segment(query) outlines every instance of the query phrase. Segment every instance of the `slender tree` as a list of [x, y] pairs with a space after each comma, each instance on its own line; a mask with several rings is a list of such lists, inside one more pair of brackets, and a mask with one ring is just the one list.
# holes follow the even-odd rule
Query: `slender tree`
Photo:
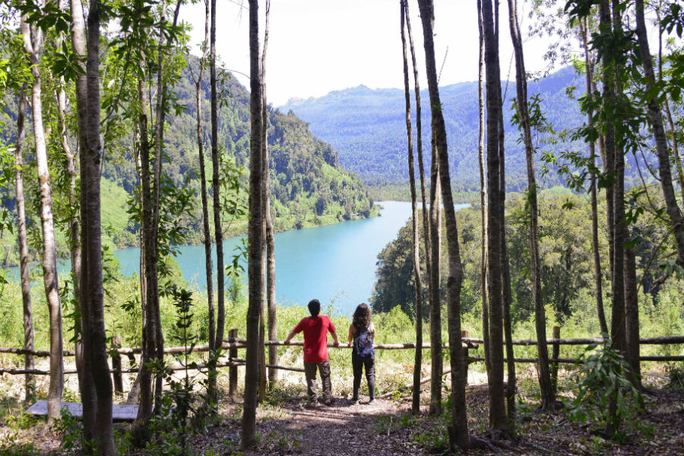
[[405, 33], [407, 18], [407, 4], [405, 0], [400, 1], [401, 36], [403, 55], [403, 64], [405, 99], [405, 118], [407, 134], [408, 160], [408, 166], [412, 211], [412, 229], [414, 289], [416, 332], [416, 360], [414, 368], [413, 395], [412, 411], [418, 414], [420, 405], [420, 388], [422, 355], [422, 320], [423, 296], [419, 249], [420, 245], [417, 199], [413, 145], [413, 131], [411, 119], [411, 95], [410, 91], [406, 33]]
[[461, 287], [463, 275], [458, 239], [458, 233], [451, 187], [446, 129], [442, 112], [438, 86], [433, 37], [434, 33], [434, 6], [432, 0], [420, 0], [419, 5], [422, 22], [428, 84], [432, 117], [432, 132], [440, 164], [440, 177], [447, 231], [449, 270], [447, 282], [448, 322], [451, 368], [452, 435], [451, 447], [470, 448], [470, 438], [468, 430], [465, 396], [465, 361], [462, 355], [460, 308]]
[[528, 185], [527, 205], [529, 212], [529, 224], [530, 258], [532, 291], [535, 313], [535, 322], [537, 338], [538, 362], [538, 377], [542, 399], [541, 409], [546, 410], [553, 406], [555, 399], [555, 395], [550, 373], [548, 348], [546, 340], [546, 319], [541, 287], [541, 270], [539, 250], [538, 215], [537, 189], [534, 165], [534, 152], [528, 103], [527, 84], [522, 38], [517, 17], [517, 0], [508, 0], [510, 34], [512, 39], [515, 57], [516, 74], [517, 112], [518, 121], [521, 128], [526, 157]]
[[[31, 65], [32, 116], [36, 159], [40, 188], [41, 210], [41, 223], [43, 239], [43, 281], [49, 310], [50, 332], [50, 382], [48, 394], [48, 424], [52, 425], [60, 416], [63, 387], [63, 346], [61, 305], [59, 293], [59, 284], [56, 261], [56, 252], [51, 190], [42, 107], [42, 88], [40, 67], [43, 43], [43, 34], [41, 28], [36, 24], [28, 22], [27, 16], [21, 15], [21, 28], [25, 53]], [[41, 9], [44, 5], [41, 0], [38, 4]]]
[[[25, 124], [26, 102], [26, 93], [25, 86], [20, 90], [18, 100], [17, 125], [17, 139], [15, 151], [15, 169], [16, 203], [18, 226], [17, 230], [20, 258], [20, 270], [23, 310], [24, 349], [28, 351], [34, 351], [34, 339], [33, 316], [30, 289], [30, 282], [26, 219], [25, 202], [23, 180], [23, 159], [26, 131]], [[35, 381], [32, 374], [25, 374], [25, 401], [29, 401], [35, 393]], [[34, 355], [28, 352], [24, 356], [24, 370], [31, 370], [35, 368]]]
[[[268, 125], [268, 110], [266, 92], [266, 52], [268, 47], [270, 15], [270, 0], [266, 0], [265, 10], [264, 41], [261, 60], [261, 73], [263, 101], [262, 105], [263, 113], [262, 143], [263, 157], [263, 202], [264, 206], [265, 242], [267, 248], [266, 265], [266, 287], [268, 318], [268, 340], [277, 340], [276, 286], [275, 253], [275, 240], [270, 199], [270, 186], [269, 155], [267, 135]], [[268, 348], [268, 362], [272, 365], [278, 365], [278, 347], [273, 345]], [[268, 373], [269, 383], [272, 387], [276, 385], [279, 377], [277, 369], [270, 369]]]
[[668, 214], [673, 231], [677, 253], [677, 261], [680, 266], [684, 266], [684, 222], [680, 208], [678, 205], [673, 180], [668, 149], [668, 144], [658, 98], [659, 92], [656, 88], [656, 79], [648, 40], [644, 10], [644, 0], [636, 0], [636, 23], [637, 40], [643, 68], [647, 108], [655, 142], [659, 165], [660, 181]]
[[262, 154], [263, 102], [259, 50], [258, 0], [249, 0], [250, 71], [251, 107], [250, 173], [249, 218], [248, 230], [249, 246], [248, 274], [249, 300], [246, 332], [247, 336], [245, 382], [242, 430], [242, 446], [246, 449], [254, 447], [256, 443], [256, 416], [258, 377], [258, 345], [260, 309], [262, 305], [264, 293], [262, 250], [264, 231], [263, 218], [262, 185]]
[[490, 370], [489, 375], [490, 421], [496, 438], [507, 435], [510, 431], [504, 398], [503, 365], [503, 311], [502, 260], [503, 256], [501, 235], [503, 228], [501, 205], [500, 184], [500, 147], [499, 122], [502, 108], [500, 86], [501, 88], [498, 43], [494, 26], [494, 16], [492, 0], [482, 0], [482, 13], [485, 49], [487, 128], [487, 188], [489, 188], [487, 206], [487, 237], [488, 288], [490, 345], [488, 353]]
[[117, 454], [114, 445], [112, 415], [113, 402], [112, 398], [113, 390], [109, 366], [105, 325], [101, 235], [100, 199], [100, 161], [102, 157], [102, 147], [100, 135], [100, 81], [99, 70], [100, 48], [100, 0], [95, 0], [90, 4], [87, 32], [87, 61], [86, 148], [80, 156], [80, 164], [82, 169], [81, 192], [81, 205], [82, 233], [87, 233], [86, 238], [81, 240], [83, 254], [81, 299], [84, 352], [84, 363], [93, 381], [96, 395], [95, 420], [92, 429], [98, 455], [111, 456]]
[[[592, 244], [594, 264], [594, 274], [597, 314], [600, 328], [602, 333], [608, 334], [608, 328], [603, 305], [602, 272], [598, 235], [598, 207], [597, 198], [596, 155], [596, 145], [595, 141], [589, 141], [590, 159], [590, 184], [591, 200], [592, 222]], [[580, 31], [585, 54], [586, 80], [586, 89], [589, 97], [593, 96], [594, 86], [594, 62], [589, 45], [589, 19], [584, 17], [584, 20], [580, 20]], [[587, 120], [589, 128], [594, 128], [594, 120], [592, 110], [587, 111]]]
[[[88, 82], [86, 72], [87, 51], [86, 46], [86, 29], [82, 3], [77, 0], [72, 0], [70, 4], [71, 21], [71, 41], [74, 54], [79, 57], [77, 64], [81, 67], [81, 71], [76, 75], [75, 86], [77, 113], [79, 160], [84, 160], [83, 156], [87, 147], [88, 115]], [[81, 397], [84, 428], [84, 437], [86, 441], [92, 440], [95, 431], [94, 427], [96, 410], [96, 395], [90, 367], [86, 368], [84, 360], [83, 329], [83, 306], [79, 295], [79, 299], [75, 301], [77, 313], [82, 316], [74, 322], [74, 329], [76, 333], [75, 357], [79, 383], [79, 390]], [[83, 275], [85, 271], [82, 266], [84, 261], [82, 248], [81, 250], [80, 271], [80, 292], [83, 293]], [[81, 230], [79, 243], [82, 246], [88, 243], [89, 232]], [[80, 178], [82, 183], [86, 178], [86, 170], [85, 166], [80, 166]], [[75, 296], [77, 296], [76, 289], [74, 289]]]
[[[480, 193], [482, 229], [481, 254], [481, 263], [480, 267], [481, 281], [482, 309], [483, 337], [483, 344], [485, 353], [489, 354], [489, 311], [487, 281], [487, 241], [488, 237], [487, 230], [487, 185], [486, 168], [485, 145], [485, 110], [484, 87], [485, 71], [484, 48], [484, 34], [482, 16], [482, 0], [477, 0], [478, 16], [479, 46], [478, 75], [478, 110], [479, 128], [478, 151], [481, 189]], [[490, 368], [489, 363], [491, 358], [487, 355], [485, 361], [487, 375], [489, 375]]]
[[224, 269], [223, 236], [221, 217], [220, 190], [220, 170], [218, 136], [218, 109], [217, 86], [216, 57], [216, 0], [211, 0], [210, 56], [211, 114], [211, 128], [212, 162], [213, 169], [212, 180], [214, 226], [214, 235], [216, 246], [217, 276], [217, 314], [215, 338], [215, 349], [222, 347], [225, 327], [225, 276]]

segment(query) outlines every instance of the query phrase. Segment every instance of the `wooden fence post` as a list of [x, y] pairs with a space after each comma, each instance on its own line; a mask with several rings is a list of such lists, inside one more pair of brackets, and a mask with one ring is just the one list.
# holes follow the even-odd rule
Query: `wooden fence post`
[[[552, 338], [556, 340], [552, 346], [552, 359], [559, 359], [560, 355], [560, 345], [558, 341], [560, 338], [561, 331], [559, 326], [553, 326], [552, 333]], [[558, 362], [552, 362], [552, 382], [554, 391], [557, 390], [558, 370]]]
[[[112, 349], [111, 355], [112, 361], [113, 377], [114, 389], [116, 393], [123, 394], [123, 382], [121, 370], [122, 370], [121, 358], [120, 354], [116, 351]], [[117, 334], [112, 337], [111, 344], [112, 348], [115, 349], [121, 348], [121, 342], [122, 344], [121, 336]]]
[[[238, 372], [237, 366], [231, 366], [229, 369], [229, 397], [233, 400], [235, 400], [237, 396]], [[238, 352], [237, 348], [229, 348], [229, 362], [232, 362], [238, 356]], [[238, 334], [238, 329], [231, 329], [229, 332], [229, 340], [237, 339]]]
[[[463, 374], [464, 374], [463, 382], [464, 380], [464, 385], [468, 385], [468, 363], [469, 351], [467, 345], [466, 347], [462, 349], [463, 353], [464, 370]], [[469, 334], [467, 330], [462, 330], [461, 333], [461, 338], [468, 338]]]

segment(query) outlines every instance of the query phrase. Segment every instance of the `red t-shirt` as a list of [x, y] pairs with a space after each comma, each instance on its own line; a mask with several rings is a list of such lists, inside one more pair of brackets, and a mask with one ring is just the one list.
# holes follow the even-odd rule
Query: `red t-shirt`
[[331, 320], [325, 314], [313, 317], [307, 317], [302, 319], [293, 330], [294, 333], [304, 332], [304, 361], [314, 363], [323, 362], [328, 360], [327, 345], [327, 335], [328, 331], [335, 332], [336, 330]]

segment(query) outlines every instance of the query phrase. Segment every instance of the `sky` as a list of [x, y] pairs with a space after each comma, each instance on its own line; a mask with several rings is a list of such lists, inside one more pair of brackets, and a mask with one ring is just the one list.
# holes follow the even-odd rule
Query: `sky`
[[[279, 107], [292, 98], [321, 97], [333, 91], [364, 85], [371, 88], [403, 88], [403, 66], [400, 30], [399, 0], [272, 0], [269, 37], [266, 61], [267, 102]], [[435, 0], [435, 51], [438, 68], [442, 67], [440, 86], [478, 79], [478, 44], [476, 0]], [[248, 20], [248, 0], [219, 0], [217, 8], [217, 53], [226, 68], [234, 73], [240, 82], [248, 88], [249, 69]], [[202, 3], [184, 6], [180, 18], [193, 25], [192, 40], [194, 54], [200, 55], [199, 45], [204, 38], [204, 7]], [[501, 58], [502, 78], [515, 78], [511, 61], [512, 55], [505, 2], [501, 2], [502, 12]], [[416, 49], [420, 61], [421, 87], [426, 88], [422, 41], [422, 27], [418, 13], [417, 2], [410, 1], [411, 22]], [[542, 58], [546, 44], [537, 38], [526, 43], [526, 63], [528, 71], [539, 71], [547, 65]], [[525, 31], [527, 15], [524, 11], [520, 16]], [[260, 25], [263, 45], [263, 20]]]

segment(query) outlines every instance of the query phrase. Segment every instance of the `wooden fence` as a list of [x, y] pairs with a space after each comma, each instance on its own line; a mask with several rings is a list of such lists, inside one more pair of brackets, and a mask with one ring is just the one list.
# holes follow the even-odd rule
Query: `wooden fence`
[[[109, 352], [112, 362], [112, 373], [116, 392], [122, 392], [122, 374], [127, 373], [131, 374], [139, 371], [134, 356], [142, 353], [142, 348], [120, 348], [120, 339], [115, 338]], [[223, 349], [228, 351], [228, 361], [216, 364], [218, 368], [229, 367], [229, 389], [232, 396], [237, 390], [237, 367], [245, 364], [245, 360], [238, 357], [238, 349], [246, 348], [246, 340], [237, 337], [237, 329], [229, 331], [229, 338], [224, 340]], [[549, 361], [557, 365], [562, 363], [573, 364], [577, 363], [577, 358], [559, 358], [560, 346], [565, 345], [571, 346], [597, 344], [605, 342], [602, 338], [587, 338], [565, 339], [555, 337], [547, 339], [547, 343], [552, 347], [552, 356]], [[467, 337], [467, 331], [463, 331], [462, 350], [467, 365], [476, 362], [485, 361], [483, 356], [470, 356], [470, 350], [478, 348], [483, 343], [482, 339]], [[640, 345], [671, 345], [684, 344], [684, 336], [641, 338]], [[24, 355], [29, 354], [38, 357], [50, 357], [49, 351], [30, 350], [15, 348], [0, 348], [0, 354]], [[377, 344], [373, 346], [377, 350], [416, 350], [416, 343], [404, 343], [400, 344]], [[20, 369], [0, 369], [0, 374], [21, 375], [49, 375], [48, 371], [34, 369], [30, 370]], [[684, 361], [684, 355], [674, 356], [641, 356], [640, 361]], [[266, 341], [265, 346], [302, 346], [303, 342]], [[300, 372], [305, 372], [302, 368], [266, 364], [266, 368]], [[537, 346], [537, 340], [513, 340], [511, 344], [519, 346]], [[164, 354], [180, 354], [186, 351], [186, 347], [168, 347], [164, 349]], [[537, 358], [514, 358], [515, 363], [537, 363]], [[209, 352], [209, 345], [200, 345], [193, 348], [193, 352]], [[131, 368], [122, 369], [121, 356], [127, 356]], [[185, 370], [185, 366], [179, 364], [168, 366], [169, 370]], [[349, 349], [347, 344], [336, 345], [329, 343], [328, 348]], [[197, 364], [197, 370], [206, 370], [207, 364]], [[63, 351], [65, 357], [75, 356], [73, 351]], [[422, 344], [422, 349], [431, 349], [431, 344]], [[65, 370], [65, 374], [75, 374], [77, 370]], [[554, 327], [554, 335], [559, 334], [557, 327]], [[446, 343], [443, 348], [449, 348]]]

